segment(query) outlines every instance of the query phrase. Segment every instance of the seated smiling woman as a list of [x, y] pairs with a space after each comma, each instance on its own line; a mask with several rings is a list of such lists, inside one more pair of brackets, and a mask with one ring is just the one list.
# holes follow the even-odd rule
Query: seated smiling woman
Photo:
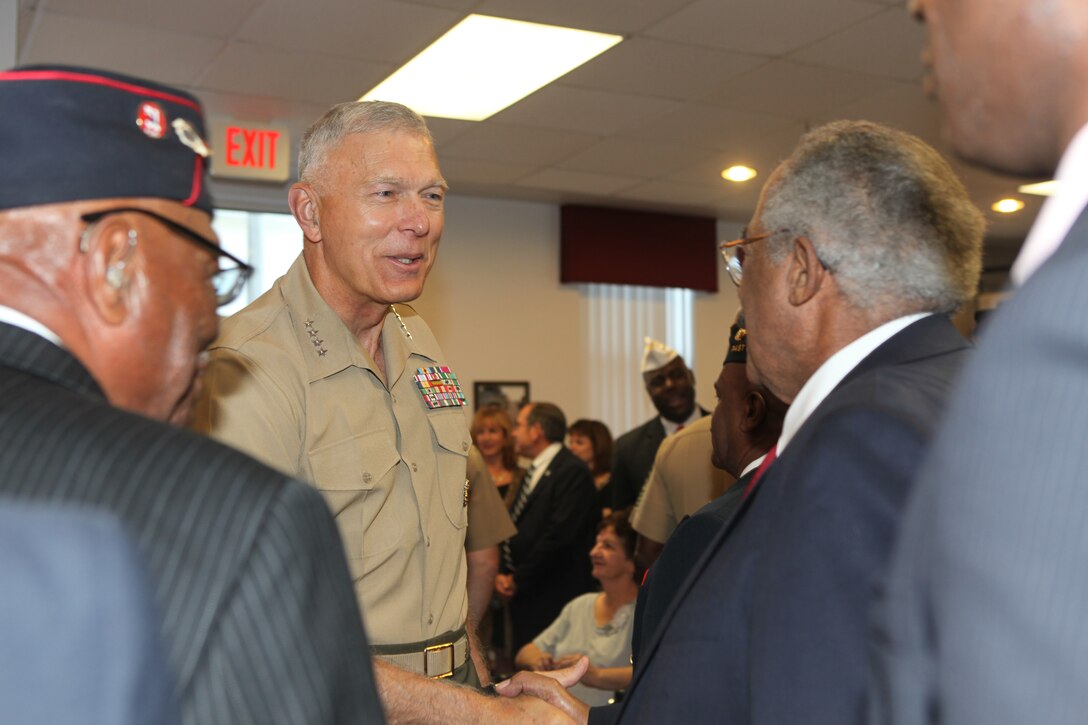
[[515, 662], [519, 668], [540, 671], [566, 667], [585, 654], [591, 665], [580, 683], [570, 688], [570, 693], [592, 706], [607, 704], [615, 691], [624, 689], [630, 682], [632, 671], [630, 663], [633, 616], [638, 589], [634, 551], [636, 535], [628, 520], [628, 510], [610, 514], [598, 527], [595, 546], [591, 549], [592, 574], [602, 586], [602, 592], [584, 594], [569, 602], [551, 625], [518, 652]]

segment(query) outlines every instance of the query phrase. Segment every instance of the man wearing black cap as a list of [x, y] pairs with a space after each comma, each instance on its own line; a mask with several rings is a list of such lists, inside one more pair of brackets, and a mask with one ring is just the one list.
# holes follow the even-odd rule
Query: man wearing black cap
[[200, 102], [186, 93], [138, 79], [86, 69], [37, 66], [0, 73], [0, 152], [6, 163], [0, 182], [0, 493], [12, 498], [113, 512], [128, 530], [149, 570], [185, 723], [380, 722], [383, 717], [375, 691], [366, 642], [336, 528], [319, 494], [231, 449], [165, 422], [184, 422], [199, 384], [202, 351], [216, 334], [216, 308], [236, 295], [249, 268], [220, 249], [210, 223], [212, 208], [205, 177], [207, 150]]
[[711, 416], [712, 464], [736, 478], [736, 482], [718, 497], [681, 522], [666, 543], [661, 555], [650, 569], [640, 591], [634, 627], [632, 649], [636, 659], [641, 644], [659, 625], [672, 598], [712, 538], [729, 520], [740, 504], [742, 493], [779, 436], [787, 406], [762, 385], [750, 383], [746, 374], [747, 336], [742, 312], [730, 329], [729, 348], [715, 386], [717, 404]]

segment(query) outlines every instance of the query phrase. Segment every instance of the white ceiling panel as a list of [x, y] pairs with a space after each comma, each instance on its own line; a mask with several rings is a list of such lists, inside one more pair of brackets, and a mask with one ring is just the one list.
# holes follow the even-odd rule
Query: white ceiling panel
[[391, 67], [369, 62], [319, 54], [294, 52], [235, 41], [229, 45], [209, 67], [201, 82], [201, 86], [212, 90], [272, 96], [308, 103], [331, 104], [355, 100], [366, 90], [391, 71]]
[[610, 134], [677, 110], [681, 105], [678, 101], [554, 85], [544, 88], [495, 116], [496, 122], [597, 134]]
[[362, 2], [347, 2], [340, 0], [265, 0], [238, 31], [238, 39], [298, 51], [306, 51], [389, 63], [397, 66], [412, 57], [458, 22], [465, 14], [445, 9], [388, 0], [366, 0]]
[[824, 38], [882, 10], [879, 6], [857, 0], [821, 0], [817, 1], [777, 0], [698, 0], [696, 2], [646, 31], [648, 36], [721, 48], [741, 52], [774, 56], [784, 55], [802, 46]]
[[38, 4], [47, 8], [50, 13], [120, 22], [124, 24], [170, 30], [174, 32], [222, 38], [229, 38], [262, 0], [233, 0], [226, 2], [219, 0], [187, 0], [175, 2], [157, 2], [146, 0], [42, 0]]
[[835, 109], [813, 114], [813, 122], [824, 122], [839, 119], [861, 119], [884, 123], [917, 135], [936, 145], [941, 143], [941, 130], [940, 111], [935, 103], [926, 101], [920, 88], [915, 83], [893, 83], [885, 90]]
[[890, 83], [874, 76], [778, 60], [729, 81], [716, 91], [702, 100], [729, 108], [795, 118], [808, 116], [823, 111], [834, 113], [840, 107], [887, 89]]
[[[45, 12], [36, 28], [28, 36], [26, 47], [20, 50], [21, 64], [56, 63], [90, 66], [154, 79], [167, 84], [186, 86], [192, 85], [203, 69], [223, 48], [223, 40], [195, 36], [169, 30], [136, 27], [121, 23], [54, 14]], [[87, 38], [94, 38], [94, 43], [88, 43]]]
[[682, 108], [649, 121], [624, 130], [621, 135], [626, 138], [637, 138], [651, 141], [677, 139], [683, 139], [686, 144], [705, 147], [709, 149], [721, 149], [724, 145], [731, 144], [730, 138], [738, 134], [742, 138], [754, 138], [789, 125], [791, 119], [754, 112], [732, 110], [704, 104], [686, 103]]
[[484, 14], [616, 34], [624, 34], [638, 31], [669, 16], [678, 10], [691, 4], [692, 0], [549, 0], [545, 2], [530, 2], [526, 0], [485, 0], [472, 10]]
[[445, 156], [439, 162], [444, 177], [448, 180], [454, 179], [450, 191], [455, 194], [460, 193], [465, 185], [472, 184], [508, 185], [535, 172], [540, 166], [529, 164], [506, 163], [467, 158], [456, 158]]
[[638, 37], [623, 42], [560, 79], [560, 84], [683, 100], [693, 100], [711, 92], [729, 79], [766, 63], [767, 59], [761, 56], [739, 54], [716, 49]]
[[557, 164], [560, 168], [618, 176], [632, 176], [650, 179], [672, 172], [679, 168], [693, 163], [709, 154], [707, 150], [683, 144], [672, 139], [665, 139], [658, 143], [619, 138], [607, 138]]
[[593, 144], [597, 138], [591, 135], [545, 129], [535, 129], [519, 126], [492, 124], [482, 124], [467, 132], [442, 148], [443, 157], [476, 159], [488, 161], [543, 165], [554, 164], [577, 153]]
[[841, 32], [791, 54], [790, 59], [841, 69], [906, 80], [916, 80], [922, 75], [919, 57], [926, 40], [926, 32], [923, 26], [912, 19], [904, 7], [896, 7], [861, 22]]

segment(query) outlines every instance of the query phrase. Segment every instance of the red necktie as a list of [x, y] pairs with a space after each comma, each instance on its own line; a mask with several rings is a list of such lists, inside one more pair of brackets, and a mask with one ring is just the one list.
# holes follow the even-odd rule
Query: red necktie
[[752, 478], [748, 483], [744, 491], [742, 500], [747, 498], [756, 487], [762, 477], [776, 459], [776, 455], [777, 445], [775, 445], [767, 454]]

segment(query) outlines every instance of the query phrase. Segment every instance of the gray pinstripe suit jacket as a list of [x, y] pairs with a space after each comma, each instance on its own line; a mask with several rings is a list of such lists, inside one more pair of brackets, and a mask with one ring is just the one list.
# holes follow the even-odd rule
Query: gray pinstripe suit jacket
[[366, 723], [383, 722], [361, 620], [336, 526], [318, 492], [203, 436], [112, 408], [88, 372], [69, 353], [24, 330], [0, 323], [0, 493], [21, 499], [58, 501], [111, 511], [124, 524], [147, 564], [164, 624], [164, 642], [176, 677], [183, 722], [191, 724]]
[[983, 326], [975, 356], [965, 368], [927, 464], [921, 470], [902, 525], [886, 591], [876, 613], [870, 722], [897, 725], [932, 723], [992, 725], [1031, 723], [1078, 725], [1088, 722], [1088, 331], [1088, 210], [1084, 211], [1056, 253]]

